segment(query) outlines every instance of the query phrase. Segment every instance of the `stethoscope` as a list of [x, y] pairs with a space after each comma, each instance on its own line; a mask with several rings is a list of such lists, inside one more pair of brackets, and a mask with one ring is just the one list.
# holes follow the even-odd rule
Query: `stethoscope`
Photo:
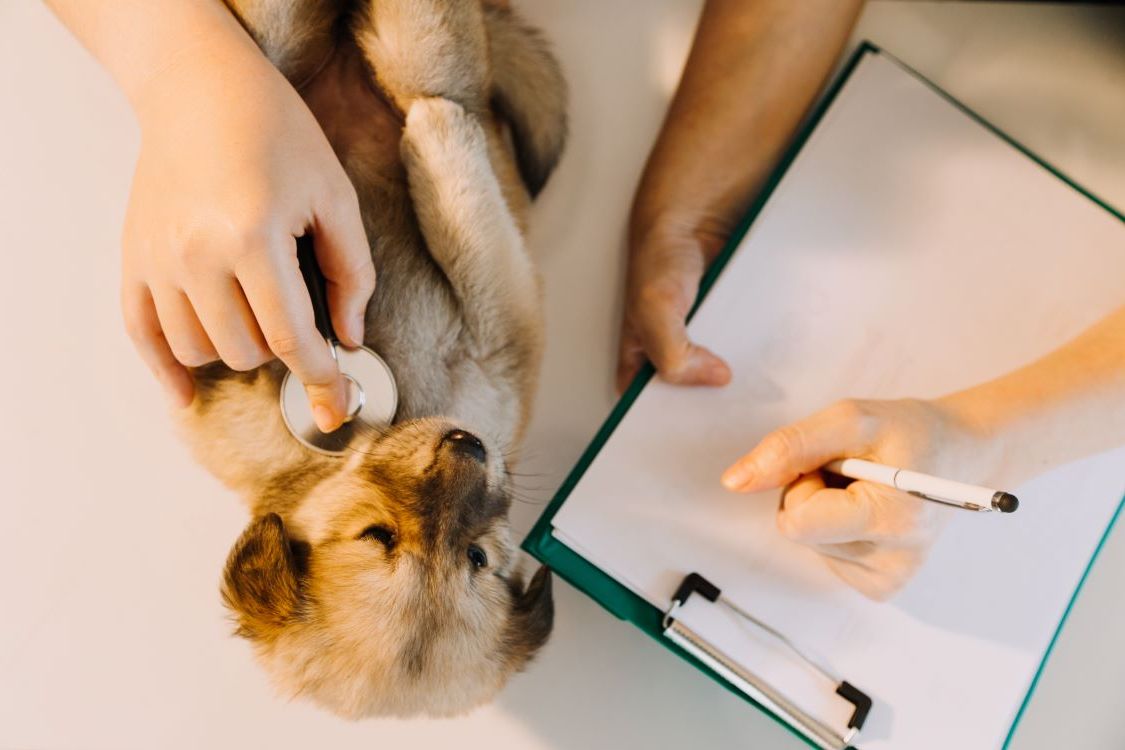
[[301, 273], [309, 292], [317, 330], [323, 337], [348, 386], [347, 416], [341, 427], [330, 433], [322, 433], [316, 425], [303, 384], [289, 372], [285, 374], [280, 391], [280, 406], [284, 421], [291, 434], [306, 447], [323, 454], [342, 456], [358, 429], [365, 427], [378, 429], [391, 424], [397, 410], [398, 394], [393, 373], [381, 357], [366, 346], [353, 348], [345, 347], [339, 342], [332, 325], [327, 303], [325, 280], [316, 259], [311, 236], [297, 237], [297, 256]]

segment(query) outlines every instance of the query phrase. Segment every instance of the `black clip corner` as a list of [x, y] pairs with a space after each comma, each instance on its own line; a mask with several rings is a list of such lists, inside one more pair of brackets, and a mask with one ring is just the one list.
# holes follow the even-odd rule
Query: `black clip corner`
[[680, 605], [684, 605], [693, 593], [697, 593], [712, 603], [716, 601], [721, 594], [721, 590], [698, 573], [692, 572], [684, 578], [671, 600]]
[[668, 609], [664, 613], [663, 626], [666, 630], [673, 623], [676, 610], [685, 603], [693, 593], [698, 593], [712, 603], [718, 600], [721, 594], [721, 590], [698, 573], [692, 572], [685, 577], [673, 595]]
[[842, 681], [837, 687], [836, 693], [852, 704], [855, 709], [847, 725], [849, 729], [861, 730], [872, 707], [872, 700], [865, 693], [846, 681]]

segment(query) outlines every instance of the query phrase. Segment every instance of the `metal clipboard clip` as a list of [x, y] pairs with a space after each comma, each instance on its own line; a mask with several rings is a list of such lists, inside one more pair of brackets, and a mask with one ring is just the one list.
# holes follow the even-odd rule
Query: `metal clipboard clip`
[[[724, 596], [719, 588], [697, 573], [691, 573], [683, 579], [663, 616], [663, 632], [666, 637], [705, 664], [755, 701], [775, 714], [823, 750], [847, 750], [858, 735], [872, 706], [871, 698], [848, 682], [838, 678], [830, 671], [800, 651], [795, 644], [778, 631], [752, 615]], [[853, 705], [854, 710], [843, 732], [836, 730], [806, 712], [757, 675], [710, 644], [675, 617], [677, 610], [685, 604], [692, 594], [697, 594], [710, 602], [720, 604], [774, 638], [833, 686], [836, 694]]]

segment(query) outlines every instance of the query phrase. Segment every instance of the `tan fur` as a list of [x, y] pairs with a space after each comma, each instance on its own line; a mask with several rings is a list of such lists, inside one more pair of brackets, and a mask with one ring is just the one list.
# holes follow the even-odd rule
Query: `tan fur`
[[[490, 699], [546, 640], [553, 619], [549, 575], [542, 569], [526, 587], [513, 570], [515, 557], [507, 520], [511, 489], [505, 456], [514, 456], [530, 413], [542, 347], [542, 316], [537, 278], [523, 241], [529, 197], [557, 161], [565, 133], [563, 80], [539, 36], [509, 13], [465, 0], [370, 0], [353, 8], [319, 0], [230, 0], [229, 5], [273, 62], [297, 85], [329, 137], [356, 188], [380, 281], [367, 310], [366, 343], [386, 359], [399, 381], [400, 403], [395, 424], [386, 430], [353, 430], [350, 454], [338, 459], [307, 451], [286, 432], [277, 404], [282, 368], [277, 362], [246, 374], [215, 365], [196, 370], [197, 400], [180, 422], [199, 460], [246, 499], [254, 518], [232, 550], [224, 573], [223, 598], [260, 659], [285, 694], [308, 697], [342, 716], [456, 714]], [[455, 431], [469, 430], [486, 446], [483, 461]]]
[[524, 182], [533, 196], [541, 190], [556, 164], [566, 138], [566, 87], [558, 67], [553, 61], [537, 30], [527, 26], [508, 10], [501, 8], [485, 7], [492, 58], [493, 103], [514, 130], [519, 165]]
[[247, 30], [279, 70], [298, 85], [308, 80], [326, 62], [334, 46], [334, 23], [339, 14], [339, 3], [335, 0], [302, 0], [298, 2], [280, 2], [276, 0], [228, 0], [227, 4], [243, 22]]

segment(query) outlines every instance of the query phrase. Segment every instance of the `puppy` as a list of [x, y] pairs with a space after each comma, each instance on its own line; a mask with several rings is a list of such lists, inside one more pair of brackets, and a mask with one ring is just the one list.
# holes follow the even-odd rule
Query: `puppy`
[[544, 645], [554, 618], [548, 572], [541, 568], [526, 587], [514, 572], [515, 551], [508, 528], [510, 481], [506, 465], [519, 446], [536, 384], [543, 334], [538, 280], [523, 241], [528, 203], [552, 171], [564, 144], [566, 93], [558, 67], [539, 35], [508, 10], [465, 0], [369, 0], [352, 4], [322, 0], [228, 0], [228, 5], [272, 62], [297, 86], [329, 136], [357, 191], [379, 281], [367, 310], [365, 344], [381, 354], [396, 375], [400, 398], [395, 424], [382, 431], [348, 426], [351, 450], [339, 458], [311, 452], [286, 432], [277, 398], [284, 369], [277, 363], [238, 373], [218, 364], [196, 369], [197, 398], [181, 419], [182, 430], [202, 464], [245, 498], [254, 517], [230, 553], [222, 584], [222, 597], [260, 661], [285, 693], [307, 697], [341, 716], [456, 714], [487, 701]]

